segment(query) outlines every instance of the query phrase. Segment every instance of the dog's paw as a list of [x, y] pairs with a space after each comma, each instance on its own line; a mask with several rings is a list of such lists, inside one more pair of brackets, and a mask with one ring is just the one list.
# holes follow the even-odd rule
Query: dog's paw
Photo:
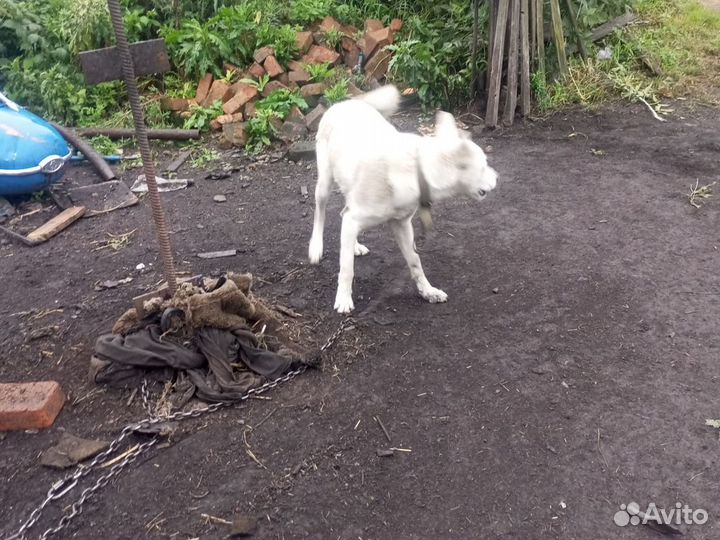
[[443, 291], [436, 288], [432, 287], [422, 291], [420, 291], [421, 296], [426, 300], [431, 303], [442, 303], [447, 302], [448, 295]]
[[367, 255], [369, 253], [369, 249], [365, 246], [363, 244], [357, 243], [356, 242], [354, 250], [354, 253], [356, 257]]
[[308, 252], [310, 264], [319, 264], [322, 258], [323, 252], [323, 244], [322, 240], [312, 239], [310, 243]]
[[354, 310], [354, 304], [350, 295], [342, 295], [338, 294], [336, 298], [334, 308], [337, 312], [341, 314], [345, 314], [349, 313]]

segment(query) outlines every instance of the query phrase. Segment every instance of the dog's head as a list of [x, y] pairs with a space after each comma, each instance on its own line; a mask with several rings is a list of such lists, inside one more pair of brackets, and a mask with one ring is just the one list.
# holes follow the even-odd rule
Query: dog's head
[[440, 111], [436, 114], [435, 135], [443, 149], [443, 172], [446, 176], [445, 181], [454, 186], [456, 192], [465, 194], [477, 200], [482, 200], [497, 185], [497, 172], [488, 165], [486, 156], [482, 149], [470, 139], [470, 134], [464, 131], [459, 130], [452, 114]]

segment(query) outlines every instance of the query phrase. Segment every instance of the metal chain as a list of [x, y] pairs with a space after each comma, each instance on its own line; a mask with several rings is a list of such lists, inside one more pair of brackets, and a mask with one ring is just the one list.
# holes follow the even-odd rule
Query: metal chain
[[[90, 463], [78, 465], [75, 471], [52, 485], [42, 503], [32, 511], [29, 517], [13, 535], [5, 540], [25, 540], [27, 531], [37, 523], [46, 507], [51, 501], [60, 499], [76, 487], [80, 480], [98, 467], [116, 451], [121, 442], [127, 438], [130, 434], [162, 422], [176, 421], [199, 417], [244, 401], [253, 396], [257, 396], [293, 379], [307, 370], [307, 365], [302, 366], [282, 376], [250, 390], [238, 400], [230, 402], [219, 402], [187, 411], [179, 411], [167, 415], [157, 416], [152, 413], [150, 405], [150, 398], [146, 380], [142, 383], [141, 394], [144, 409], [148, 412], [148, 418], [125, 426], [118, 437], [112, 441], [107, 449], [96, 456]], [[159, 441], [157, 434], [153, 439], [138, 446], [136, 450], [129, 452], [120, 462], [113, 464], [108, 473], [99, 477], [95, 484], [83, 490], [77, 501], [70, 506], [70, 511], [63, 516], [56, 527], [49, 528], [40, 536], [40, 540], [45, 540], [50, 536], [59, 532], [67, 526], [69, 522], [82, 512], [82, 505], [99, 490], [106, 485], [126, 467]], [[352, 319], [346, 318], [319, 349], [324, 352], [334, 344]]]

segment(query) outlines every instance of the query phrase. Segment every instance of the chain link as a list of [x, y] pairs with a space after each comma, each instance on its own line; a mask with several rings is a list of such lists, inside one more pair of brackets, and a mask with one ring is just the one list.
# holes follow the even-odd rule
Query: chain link
[[[79, 464], [75, 471], [52, 485], [42, 503], [32, 511], [29, 517], [14, 534], [4, 540], [25, 540], [28, 530], [38, 522], [45, 508], [51, 501], [60, 499], [76, 487], [80, 480], [97, 468], [105, 466], [112, 461], [108, 458], [116, 452], [120, 444], [131, 434], [162, 422], [178, 421], [202, 416], [244, 401], [250, 398], [264, 393], [280, 385], [290, 381], [307, 370], [307, 365], [302, 366], [282, 376], [250, 390], [238, 400], [230, 402], [219, 402], [187, 411], [180, 411], [170, 414], [157, 416], [152, 410], [147, 380], [142, 381], [141, 396], [144, 410], [149, 414], [147, 418], [125, 426], [118, 437], [112, 441], [107, 449], [97, 455], [87, 465]], [[83, 504], [142, 454], [146, 452], [161, 439], [156, 434], [152, 439], [139, 445], [133, 450], [128, 451], [122, 460], [112, 465], [109, 471], [98, 478], [95, 484], [84, 489], [77, 501], [71, 504], [69, 511], [62, 516], [57, 526], [47, 529], [39, 538], [44, 540], [64, 529], [73, 518], [82, 513]], [[353, 319], [346, 318], [319, 349], [324, 352], [334, 344]]]

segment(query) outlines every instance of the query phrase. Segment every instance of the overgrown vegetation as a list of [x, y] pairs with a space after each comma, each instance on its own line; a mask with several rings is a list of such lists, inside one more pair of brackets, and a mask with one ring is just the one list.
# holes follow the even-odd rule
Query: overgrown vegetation
[[[141, 82], [145, 95], [162, 94], [177, 97], [193, 97], [198, 78], [209, 71], [216, 77], [234, 81], [242, 72], [227, 72], [227, 65], [248, 66], [257, 47], [271, 45], [281, 63], [286, 65], [296, 54], [295, 33], [329, 15], [361, 29], [366, 18], [377, 18], [387, 24], [395, 17], [402, 19], [405, 25], [389, 48], [394, 53], [388, 78], [402, 85], [415, 88], [425, 110], [453, 107], [466, 102], [470, 96], [472, 16], [470, 1], [392, 0], [124, 0], [125, 24], [131, 41], [164, 36], [175, 71]], [[557, 83], [553, 46], [546, 47], [547, 77], [541, 74], [533, 76], [533, 89], [539, 111], [546, 111], [574, 103], [591, 106], [616, 96], [648, 103], [658, 114], [662, 114], [662, 99], [689, 93], [706, 94], [705, 89], [718, 86], [720, 75], [720, 15], [708, 12], [693, 0], [576, 0], [579, 27], [586, 32], [631, 7], [638, 12], [641, 22], [590, 47], [590, 59], [585, 63], [573, 57], [570, 62], [570, 78]], [[77, 58], [80, 51], [112, 45], [113, 39], [105, 0], [0, 0], [0, 86], [10, 97], [42, 115], [66, 125], [131, 125], [122, 83], [106, 83], [90, 87], [84, 84]], [[156, 100], [144, 98], [148, 124], [161, 127], [184, 125], [205, 129], [219, 112], [218, 107], [194, 108], [185, 120], [161, 110]], [[338, 77], [329, 65], [306, 67], [313, 80], [327, 83], [326, 98], [332, 102], [347, 98], [348, 76]], [[264, 146], [279, 112], [266, 105], [248, 128], [255, 148]], [[483, 72], [486, 64], [488, 2], [481, 2], [478, 72]], [[322, 35], [327, 46], [340, 49], [342, 33], [331, 29]], [[608, 47], [609, 60], [597, 60], [597, 50]], [[270, 80], [262, 78], [254, 83], [261, 92]], [[573, 40], [570, 25], [565, 29], [569, 42]], [[719, 101], [717, 91], [707, 98]]]

